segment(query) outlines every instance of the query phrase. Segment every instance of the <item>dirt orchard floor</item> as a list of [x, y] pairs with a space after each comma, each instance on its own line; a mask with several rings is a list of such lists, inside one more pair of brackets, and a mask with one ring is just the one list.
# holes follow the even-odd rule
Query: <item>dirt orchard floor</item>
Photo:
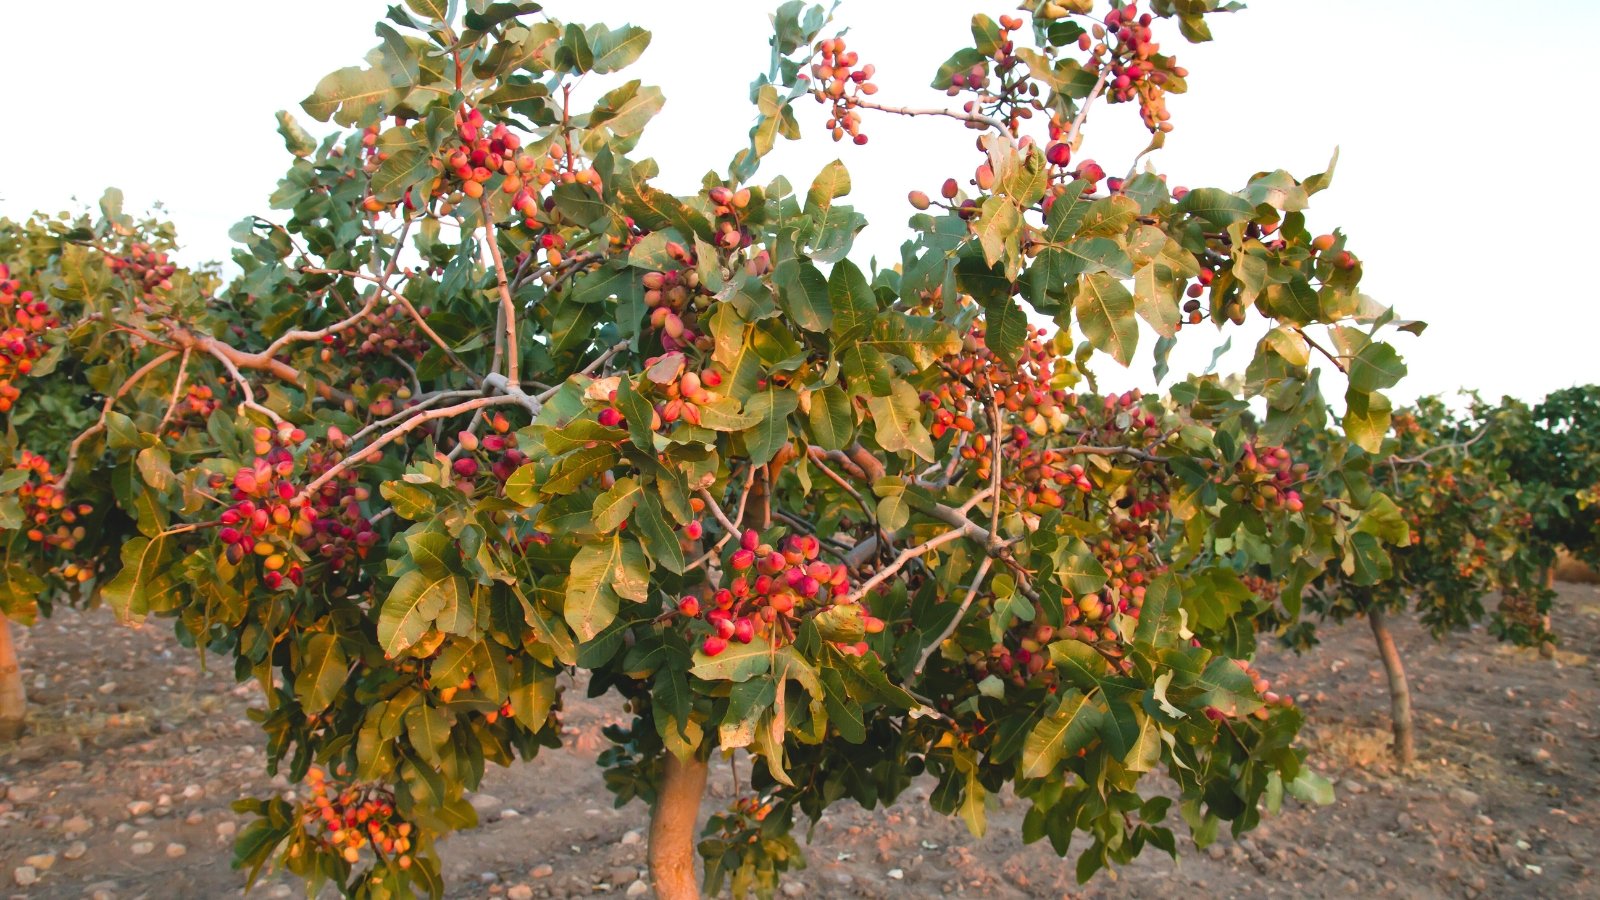
[[[1289, 807], [1238, 842], [1226, 837], [1203, 852], [1186, 845], [1179, 864], [1153, 850], [1112, 878], [1103, 873], [1083, 888], [1045, 844], [1021, 845], [1022, 804], [1006, 795], [990, 813], [990, 834], [981, 842], [925, 804], [930, 785], [921, 782], [887, 812], [837, 805], [818, 826], [808, 868], [785, 878], [784, 897], [921, 897], [954, 893], [983, 898], [1235, 896], [1352, 897], [1600, 896], [1593, 859], [1600, 832], [1600, 586], [1563, 584], [1555, 615], [1565, 641], [1554, 662], [1500, 646], [1480, 631], [1435, 643], [1403, 616], [1394, 624], [1415, 692], [1421, 762], [1399, 774], [1387, 761], [1387, 698], [1372, 640], [1364, 621], [1326, 629], [1322, 646], [1301, 657], [1264, 647], [1260, 666], [1280, 690], [1294, 692], [1309, 715], [1305, 738], [1316, 766], [1334, 781], [1339, 800], [1328, 808]], [[225, 659], [206, 672], [159, 621], [137, 629], [113, 627], [107, 612], [66, 613], [18, 636], [30, 697], [31, 733], [16, 744], [0, 744], [0, 897], [206, 898], [240, 896], [243, 877], [229, 868], [231, 839], [241, 821], [228, 806], [240, 794], [270, 791], [255, 728], [244, 713], [259, 698], [254, 684], [235, 685]], [[570, 692], [566, 720], [568, 747], [511, 770], [492, 770], [475, 802], [486, 825], [448, 840], [444, 853], [451, 897], [644, 896], [644, 807], [613, 809], [594, 759], [605, 743], [598, 730], [623, 715], [613, 696], [592, 702]], [[303, 895], [297, 884], [268, 877], [251, 897]], [[711, 807], [732, 795], [727, 765], [714, 769]]]

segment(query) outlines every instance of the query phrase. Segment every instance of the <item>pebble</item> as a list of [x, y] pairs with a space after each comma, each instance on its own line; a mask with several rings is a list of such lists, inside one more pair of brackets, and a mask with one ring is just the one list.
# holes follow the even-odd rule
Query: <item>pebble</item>
[[498, 873], [487, 871], [480, 873], [479, 878], [480, 883], [487, 885], [491, 885], [497, 883], [499, 879]]
[[1476, 792], [1463, 788], [1455, 788], [1450, 793], [1451, 799], [1464, 806], [1471, 807], [1475, 807], [1481, 802], [1481, 798]]
[[900, 868], [892, 868], [886, 873], [888, 878], [895, 880], [902, 880], [905, 875], [904, 870]]
[[641, 879], [636, 879], [629, 884], [625, 892], [625, 896], [630, 897], [641, 897], [649, 893], [649, 885]]
[[55, 854], [39, 854], [29, 856], [24, 859], [24, 863], [37, 869], [42, 871], [51, 869], [54, 865], [57, 859]]
[[533, 890], [529, 885], [520, 883], [510, 887], [506, 893], [507, 900], [533, 900], [534, 895]]
[[16, 803], [27, 803], [39, 797], [41, 793], [41, 789], [37, 787], [12, 785], [6, 793], [6, 798], [10, 801]]
[[794, 881], [787, 881], [782, 884], [781, 889], [782, 893], [788, 897], [799, 897], [805, 894], [806, 890], [805, 886], [802, 882]]
[[165, 849], [166, 857], [175, 859], [183, 856], [187, 853], [187, 849], [185, 845], [178, 843], [169, 843]]
[[481, 823], [488, 820], [503, 807], [501, 799], [486, 793], [476, 793], [468, 800], [478, 814]]
[[636, 868], [625, 866], [621, 866], [611, 868], [606, 879], [612, 886], [619, 886], [624, 885], [632, 881], [638, 877], [638, 872]]
[[138, 856], [148, 855], [154, 851], [155, 847], [152, 842], [144, 841], [131, 844], [130, 851], [133, 855]]
[[39, 873], [35, 867], [27, 865], [17, 867], [13, 871], [13, 880], [19, 886], [27, 887], [39, 882]]
[[91, 822], [86, 818], [80, 815], [75, 815], [64, 822], [62, 826], [63, 832], [69, 837], [89, 832], [93, 826]]
[[68, 860], [76, 860], [82, 857], [86, 854], [88, 848], [86, 843], [82, 841], [74, 841], [63, 851], [62, 856]]
[[550, 877], [553, 873], [553, 866], [547, 863], [536, 865], [531, 869], [529, 874], [531, 878], [540, 879]]
[[150, 814], [154, 810], [154, 805], [148, 801], [139, 800], [128, 803], [127, 808], [129, 815], [133, 817], [138, 817]]
[[234, 821], [224, 821], [217, 824], [215, 830], [218, 836], [224, 838], [230, 838], [236, 833], [237, 825]]
[[642, 836], [640, 832], [636, 830], [631, 830], [624, 833], [619, 842], [622, 846], [628, 846], [640, 844], [642, 840]]
[[117, 683], [113, 681], [103, 683], [97, 688], [98, 692], [104, 695], [108, 695], [116, 691], [118, 687]]

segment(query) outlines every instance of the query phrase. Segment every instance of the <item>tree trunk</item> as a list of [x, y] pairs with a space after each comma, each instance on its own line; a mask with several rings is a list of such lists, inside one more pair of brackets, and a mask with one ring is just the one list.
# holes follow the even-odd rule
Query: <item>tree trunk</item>
[[648, 855], [655, 896], [660, 900], [699, 900], [700, 894], [695, 862], [697, 855], [696, 843], [698, 819], [709, 768], [709, 763], [696, 757], [685, 763], [669, 752], [665, 756], [665, 774], [652, 809], [649, 839]]
[[1414, 728], [1409, 687], [1401, 659], [1382, 612], [1375, 607], [1368, 611], [1369, 623], [1377, 644], [1386, 673], [1391, 700], [1391, 712], [1394, 741], [1394, 753], [1399, 763], [1406, 765], [1415, 761]]
[[26, 700], [20, 667], [12, 639], [10, 621], [0, 612], [0, 740], [14, 740], [22, 735], [25, 724]]
[[[1555, 575], [1555, 569], [1553, 565], [1543, 570], [1542, 585], [1546, 591], [1554, 591]], [[1541, 657], [1545, 659], [1553, 659], [1555, 655], [1555, 646], [1553, 641], [1547, 639], [1541, 641], [1538, 649]], [[1551, 617], [1548, 611], [1542, 617], [1543, 630], [1546, 635], [1551, 635]]]

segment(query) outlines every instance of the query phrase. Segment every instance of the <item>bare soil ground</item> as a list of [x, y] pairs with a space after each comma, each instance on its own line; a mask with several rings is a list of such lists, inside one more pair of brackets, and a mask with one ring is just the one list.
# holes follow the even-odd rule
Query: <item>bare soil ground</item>
[[[1241, 896], [1348, 897], [1600, 896], [1594, 882], [1600, 828], [1600, 586], [1563, 584], [1555, 621], [1565, 640], [1554, 661], [1500, 646], [1480, 631], [1436, 643], [1402, 617], [1395, 626], [1415, 690], [1421, 762], [1402, 773], [1387, 762], [1387, 699], [1370, 634], [1362, 621], [1325, 629], [1325, 643], [1304, 657], [1264, 648], [1261, 669], [1303, 703], [1314, 764], [1336, 782], [1337, 803], [1321, 809], [1292, 805], [1238, 842], [1227, 838], [1176, 863], [1152, 851], [1123, 871], [1077, 886], [1069, 862], [1019, 840], [1023, 805], [1006, 796], [991, 813], [991, 833], [981, 842], [926, 806], [928, 785], [920, 784], [888, 811], [839, 806], [818, 825], [808, 868], [786, 878], [786, 897], [920, 897], [955, 893], [984, 898]], [[18, 743], [0, 745], [0, 897], [203, 898], [241, 896], [243, 877], [229, 868], [231, 839], [241, 820], [227, 808], [238, 795], [271, 790], [248, 707], [259, 699], [254, 685], [235, 686], [225, 659], [206, 672], [158, 621], [137, 629], [113, 627], [107, 612], [65, 613], [19, 636], [34, 729]], [[513, 769], [493, 771], [476, 800], [486, 824], [449, 840], [445, 852], [451, 897], [645, 896], [642, 806], [614, 810], [593, 760], [605, 743], [598, 729], [622, 715], [612, 697], [590, 702], [572, 692], [567, 703], [568, 746]], [[284, 877], [268, 877], [251, 896], [285, 897], [303, 892]], [[713, 804], [732, 793], [725, 765], [712, 784]]]

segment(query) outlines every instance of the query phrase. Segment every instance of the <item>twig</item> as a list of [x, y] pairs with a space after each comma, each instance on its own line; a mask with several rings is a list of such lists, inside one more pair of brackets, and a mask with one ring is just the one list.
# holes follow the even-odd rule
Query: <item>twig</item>
[[956, 527], [922, 543], [904, 550], [890, 563], [862, 584], [843, 601], [847, 604], [860, 602], [871, 590], [900, 571], [907, 563], [945, 544], [971, 535], [969, 529], [977, 527], [968, 523], [967, 527]]
[[358, 451], [351, 452], [307, 485], [298, 495], [298, 499], [306, 500], [324, 485], [375, 451], [428, 421], [450, 417], [485, 407], [516, 402], [516, 398], [503, 395], [477, 397], [448, 407], [428, 410], [408, 419], [369, 443]]
[[1100, 73], [1094, 86], [1073, 120], [1063, 142], [1076, 151], [1078, 139], [1089, 110], [1096, 99], [1102, 95], [1111, 72], [1111, 66], [1102, 64]]
[[175, 379], [167, 410], [155, 429], [159, 432], [171, 418], [176, 408], [183, 387], [185, 383], [187, 370], [191, 355], [190, 349], [185, 349], [182, 354], [179, 370]]
[[919, 677], [931, 656], [954, 632], [968, 611], [992, 565], [994, 557], [985, 555], [955, 616], [936, 640], [925, 647], [912, 673], [913, 679]]
[[1348, 369], [1341, 359], [1320, 344], [1314, 339], [1300, 326], [1293, 326], [1294, 332], [1300, 335], [1307, 342], [1309, 346], [1315, 349], [1330, 361], [1342, 373], [1348, 374]]
[[177, 351], [169, 350], [152, 359], [129, 376], [104, 403], [101, 414], [97, 422], [75, 438], [69, 446], [66, 464], [58, 483], [63, 486], [68, 483], [74, 471], [80, 449], [84, 441], [106, 429], [108, 416], [117, 400], [123, 397], [136, 384], [149, 373], [179, 355]]
[[256, 401], [253, 388], [232, 359], [226, 354], [221, 351], [220, 346], [213, 342], [206, 347], [207, 352], [222, 362], [241, 389], [244, 396], [239, 407], [257, 411], [266, 416], [276, 424], [284, 421], [277, 413], [263, 406]]
[[490, 251], [495, 271], [497, 287], [500, 298], [500, 306], [504, 320], [503, 325], [506, 344], [505, 353], [506, 368], [505, 378], [512, 385], [519, 385], [519, 355], [514, 301], [510, 292], [508, 278], [502, 255], [498, 246], [495, 228], [489, 202], [485, 197], [480, 203], [484, 221], [485, 239]]
[[979, 113], [931, 107], [927, 108], [893, 107], [856, 97], [850, 101], [850, 105], [886, 113], [910, 117], [929, 116], [948, 117], [974, 125], [978, 125], [1004, 132], [1009, 130], [1004, 123], [997, 119]]

